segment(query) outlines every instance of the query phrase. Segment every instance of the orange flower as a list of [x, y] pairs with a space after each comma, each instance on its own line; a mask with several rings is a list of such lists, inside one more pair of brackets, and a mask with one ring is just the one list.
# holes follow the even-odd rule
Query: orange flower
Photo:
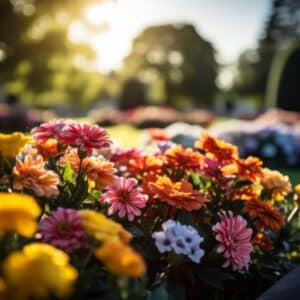
[[156, 141], [165, 141], [169, 140], [169, 138], [167, 132], [165, 130], [158, 128], [149, 128], [148, 131], [149, 136], [151, 140]]
[[133, 176], [134, 175], [142, 174], [145, 172], [153, 171], [158, 172], [160, 172], [163, 165], [163, 161], [160, 159], [152, 155], [150, 155], [144, 156], [142, 155], [133, 159], [130, 159], [129, 163], [128, 168], [129, 173]]
[[200, 160], [202, 156], [201, 154], [195, 151], [194, 151], [190, 148], [184, 148], [180, 145], [175, 145], [167, 150], [165, 153], [166, 158], [168, 165], [173, 168], [180, 168], [188, 170], [199, 170], [200, 166]]
[[58, 146], [58, 144], [56, 140], [54, 139], [48, 139], [45, 143], [41, 144], [37, 144], [37, 148], [40, 154], [46, 159], [47, 159], [50, 157], [55, 157], [59, 155]]
[[270, 202], [263, 202], [257, 199], [252, 199], [248, 201], [247, 201], [244, 208], [244, 211], [249, 214], [249, 215], [252, 219], [256, 219], [258, 228], [269, 229], [276, 231], [280, 230], [285, 224], [285, 220], [284, 217], [277, 208], [273, 206]]
[[119, 241], [110, 241], [106, 242], [95, 251], [95, 256], [102, 261], [109, 271], [115, 274], [120, 276], [133, 277], [140, 277], [145, 273], [146, 269], [145, 263], [142, 257], [134, 250], [129, 246]]
[[236, 146], [226, 143], [221, 140], [212, 137], [208, 134], [205, 131], [202, 135], [201, 139], [195, 143], [195, 148], [197, 148], [201, 149], [205, 151], [209, 157], [215, 158], [217, 160], [224, 163], [233, 161], [234, 160], [238, 158], [238, 150]]
[[272, 250], [273, 247], [272, 244], [271, 240], [263, 233], [262, 232], [258, 232], [254, 237], [252, 243], [253, 241], [254, 247], [258, 247], [260, 249], [265, 252]]
[[267, 168], [263, 168], [263, 176], [261, 180], [261, 183], [264, 188], [264, 189], [269, 190], [272, 192], [272, 198], [275, 200], [280, 201], [284, 199], [284, 197], [290, 193], [292, 189], [291, 188], [291, 184], [288, 176], [283, 176], [280, 172], [271, 170]]
[[87, 172], [88, 177], [95, 182], [96, 188], [101, 189], [112, 183], [114, 174], [117, 170], [113, 168], [114, 164], [111, 162], [107, 161], [104, 157], [100, 156], [96, 157], [88, 157], [83, 160], [82, 165], [83, 169]]
[[252, 186], [251, 185], [249, 186], [245, 186], [237, 189], [233, 189], [231, 192], [230, 196], [230, 200], [240, 200], [247, 201], [253, 199], [257, 199], [259, 195], [260, 191]]
[[227, 175], [238, 174], [240, 178], [244, 180], [248, 180], [252, 182], [257, 182], [262, 176], [263, 175], [262, 170], [262, 164], [263, 164], [261, 160], [255, 157], [250, 156], [246, 159], [239, 159], [237, 160], [233, 163], [229, 165], [223, 166], [222, 171]]
[[177, 182], [173, 182], [169, 177], [165, 176], [159, 176], [155, 183], [149, 183], [149, 187], [152, 192], [156, 197], [160, 199], [160, 201], [167, 202], [168, 204], [177, 208], [182, 208], [190, 211], [199, 209], [205, 205], [209, 201], [202, 192], [198, 191], [199, 190], [194, 190], [192, 184], [185, 179]]
[[59, 165], [63, 167], [65, 166], [67, 162], [69, 162], [72, 169], [76, 174], [79, 172], [80, 160], [78, 153], [76, 148], [68, 148], [63, 157], [61, 157], [59, 161]]
[[46, 197], [57, 197], [59, 193], [58, 186], [60, 182], [59, 176], [55, 172], [45, 169], [45, 163], [41, 155], [37, 155], [35, 158], [29, 155], [26, 155], [23, 161], [18, 159], [17, 158], [16, 164], [13, 170], [14, 175], [16, 176], [16, 180], [14, 185], [16, 189], [21, 189], [25, 188], [34, 191], [37, 196]]

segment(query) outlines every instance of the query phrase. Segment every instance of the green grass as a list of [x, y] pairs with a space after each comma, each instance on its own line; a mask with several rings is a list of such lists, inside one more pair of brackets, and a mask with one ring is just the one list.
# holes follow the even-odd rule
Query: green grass
[[120, 124], [122, 125], [117, 125], [109, 127], [106, 128], [111, 136], [112, 140], [116, 141], [124, 148], [126, 148], [137, 147], [141, 145], [141, 141], [142, 131], [133, 127], [129, 126], [130, 125]]

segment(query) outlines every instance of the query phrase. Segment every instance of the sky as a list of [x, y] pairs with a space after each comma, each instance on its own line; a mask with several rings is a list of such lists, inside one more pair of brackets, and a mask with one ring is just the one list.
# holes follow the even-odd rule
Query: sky
[[[122, 60], [130, 51], [133, 39], [145, 28], [152, 25], [179, 22], [185, 22], [193, 24], [196, 28], [199, 34], [211, 42], [217, 51], [217, 60], [221, 63], [228, 64], [234, 62], [242, 51], [246, 49], [255, 47], [271, 8], [271, 0], [115, 0], [112, 2], [106, 2], [86, 9], [85, 16], [91, 23], [98, 23], [104, 21], [108, 23], [109, 27], [106, 31], [88, 38], [88, 42], [95, 50], [98, 54], [98, 58], [97, 63], [100, 70], [107, 72], [116, 69], [121, 65]], [[82, 35], [82, 41], [87, 36], [78, 23], [73, 25], [71, 35], [74, 40], [80, 40], [79, 36]]]

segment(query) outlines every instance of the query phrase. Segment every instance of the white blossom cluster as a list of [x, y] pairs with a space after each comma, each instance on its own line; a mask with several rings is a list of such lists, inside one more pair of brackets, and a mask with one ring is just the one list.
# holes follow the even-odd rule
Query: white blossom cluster
[[178, 254], [182, 254], [188, 256], [190, 260], [196, 263], [200, 263], [201, 259], [204, 254], [204, 250], [200, 247], [200, 243], [204, 240], [199, 234], [194, 227], [187, 225], [183, 225], [173, 220], [168, 220], [162, 224], [162, 231], [153, 232], [152, 236], [155, 240], [155, 244], [159, 251], [161, 253], [173, 251]]

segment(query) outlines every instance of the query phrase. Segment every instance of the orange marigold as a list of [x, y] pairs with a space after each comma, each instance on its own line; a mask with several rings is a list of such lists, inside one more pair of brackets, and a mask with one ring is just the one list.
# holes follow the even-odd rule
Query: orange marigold
[[114, 164], [112, 162], [108, 161], [102, 156], [97, 156], [99, 157], [88, 157], [83, 160], [82, 165], [83, 169], [87, 172], [88, 177], [95, 182], [96, 188], [101, 189], [112, 183], [114, 174], [118, 171], [114, 168]]
[[255, 157], [250, 156], [246, 159], [239, 159], [234, 162], [233, 163], [222, 168], [223, 172], [228, 175], [234, 174], [238, 174], [240, 178], [244, 180], [248, 180], [252, 182], [257, 182], [263, 175], [262, 166], [263, 164], [261, 160]]
[[159, 176], [155, 183], [149, 183], [149, 187], [155, 196], [161, 200], [159, 201], [167, 202], [168, 204], [177, 208], [182, 208], [188, 211], [197, 210], [204, 206], [209, 201], [205, 195], [200, 191], [194, 190], [192, 184], [185, 179], [177, 182], [173, 182], [169, 177], [165, 176]]
[[25, 188], [33, 191], [37, 196], [46, 197], [57, 197], [59, 193], [58, 186], [60, 182], [59, 176], [55, 172], [45, 169], [45, 162], [40, 154], [35, 157], [30, 156], [32, 155], [26, 155], [23, 160], [17, 159], [13, 172], [16, 177], [15, 185], [14, 185], [16, 189], [21, 189]]
[[257, 199], [252, 199], [248, 201], [247, 201], [245, 205], [244, 210], [247, 214], [248, 213], [251, 218], [256, 220], [258, 228], [269, 229], [276, 231], [280, 230], [285, 224], [285, 220], [284, 217], [277, 208], [273, 206], [270, 202], [263, 202]]
[[130, 159], [128, 166], [128, 170], [131, 175], [136, 175], [151, 171], [160, 172], [163, 165], [163, 161], [160, 159], [152, 155], [142, 155], [133, 159]]
[[60, 154], [58, 150], [58, 142], [54, 139], [48, 139], [45, 143], [41, 144], [37, 144], [37, 148], [40, 154], [46, 159], [47, 159], [50, 157], [55, 157], [59, 155]]
[[226, 143], [221, 140], [214, 138], [205, 132], [202, 135], [201, 139], [195, 143], [195, 148], [198, 148], [204, 150], [207, 154], [209, 156], [214, 158], [223, 163], [230, 162], [238, 158], [238, 149], [236, 146]]
[[180, 145], [175, 145], [167, 150], [166, 152], [165, 150], [165, 157], [168, 165], [173, 168], [179, 168], [189, 170], [199, 170], [200, 166], [200, 162], [202, 155], [198, 152], [197, 152], [190, 148], [184, 148]]

